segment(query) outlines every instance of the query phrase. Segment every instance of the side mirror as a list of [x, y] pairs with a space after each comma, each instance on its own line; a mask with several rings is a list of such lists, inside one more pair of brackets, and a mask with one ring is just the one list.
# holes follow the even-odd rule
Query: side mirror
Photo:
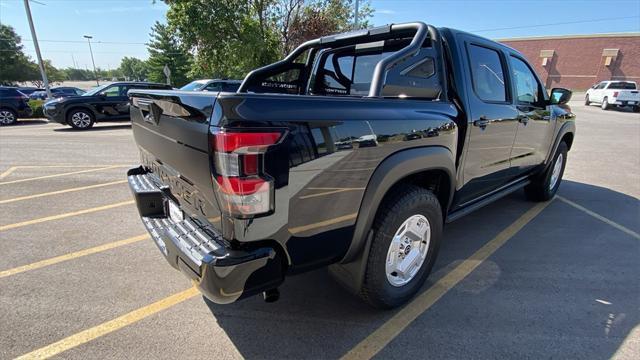
[[106, 93], [104, 92], [100, 92], [99, 91], [98, 96], [102, 97], [106, 97]]
[[554, 88], [551, 90], [550, 99], [550, 103], [553, 105], [562, 105], [568, 103], [571, 98], [572, 94], [570, 90], [562, 88]]

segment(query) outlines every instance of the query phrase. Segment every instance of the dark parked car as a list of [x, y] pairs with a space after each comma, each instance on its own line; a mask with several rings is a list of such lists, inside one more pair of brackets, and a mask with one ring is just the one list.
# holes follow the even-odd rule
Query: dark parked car
[[15, 123], [19, 117], [27, 117], [33, 114], [28, 102], [29, 98], [14, 87], [6, 87], [0, 86], [0, 125], [10, 125]]
[[[55, 88], [50, 89], [52, 96], [52, 98], [56, 98], [83, 95], [86, 91], [78, 88], [72, 87], [59, 87]], [[33, 100], [43, 100], [47, 99], [47, 95], [46, 90], [39, 90], [41, 91], [36, 91], [30, 94], [29, 98]]]
[[[532, 66], [520, 52], [499, 43], [464, 32], [417, 22], [385, 26], [311, 40], [301, 45], [283, 60], [248, 73], [237, 93], [190, 93], [179, 91], [130, 90], [133, 134], [141, 154], [141, 166], [128, 171], [128, 179], [143, 223], [165, 259], [186, 276], [213, 302], [224, 304], [261, 292], [269, 302], [278, 298], [277, 287], [289, 276], [329, 265], [331, 275], [374, 307], [389, 308], [405, 303], [422, 287], [436, 259], [444, 225], [521, 188], [532, 201], [549, 201], [558, 190], [575, 132], [575, 118], [567, 104], [572, 92], [557, 88], [548, 94]], [[340, 139], [356, 142], [372, 140], [395, 133], [377, 146], [339, 147]], [[430, 135], [408, 141], [418, 129], [431, 129]]]
[[33, 87], [19, 87], [18, 90], [22, 93], [28, 96], [30, 96], [32, 93], [40, 91], [45, 91], [45, 89]]
[[159, 83], [137, 82], [118, 82], [112, 84], [104, 85], [93, 89], [80, 96], [63, 97], [48, 101], [44, 105], [44, 114], [52, 121], [71, 126], [76, 129], [90, 129], [96, 122], [129, 120], [129, 100], [126, 93], [131, 89], [172, 89], [171, 86]]
[[180, 90], [191, 91], [208, 91], [217, 92], [221, 91], [230, 92], [234, 92], [238, 89], [241, 84], [241, 80], [217, 79], [205, 79], [201, 80], [196, 80], [180, 88]]

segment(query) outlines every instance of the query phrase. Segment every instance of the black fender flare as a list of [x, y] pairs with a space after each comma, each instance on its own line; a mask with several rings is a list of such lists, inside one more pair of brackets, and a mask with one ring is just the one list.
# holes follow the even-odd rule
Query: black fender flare
[[429, 170], [437, 170], [444, 171], [449, 179], [449, 191], [447, 204], [443, 204], [443, 211], [446, 213], [453, 198], [456, 177], [455, 156], [448, 148], [441, 146], [431, 146], [405, 150], [392, 154], [381, 162], [372, 175], [365, 190], [356, 221], [353, 237], [350, 246], [345, 255], [339, 263], [330, 266], [330, 273], [340, 282], [355, 294], [359, 292], [366, 266], [372, 234], [370, 230], [377, 212], [378, 208], [387, 192], [398, 182], [410, 175]]
[[570, 133], [575, 136], [576, 129], [575, 125], [575, 121], [567, 121], [563, 123], [555, 138], [552, 146], [549, 152], [545, 161], [545, 165], [543, 171], [540, 173], [544, 173], [549, 166], [562, 140], [566, 134]]

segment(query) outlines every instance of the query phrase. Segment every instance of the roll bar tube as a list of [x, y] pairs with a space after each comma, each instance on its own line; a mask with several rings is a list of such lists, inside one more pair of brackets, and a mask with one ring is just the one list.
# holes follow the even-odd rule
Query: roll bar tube
[[248, 73], [238, 90], [239, 93], [246, 92], [248, 87], [255, 78], [259, 76], [274, 72], [290, 64], [300, 55], [310, 48], [316, 48], [335, 47], [355, 42], [358, 40], [364, 40], [368, 37], [378, 37], [385, 34], [415, 30], [415, 33], [410, 44], [388, 57], [382, 60], [377, 63], [374, 71], [368, 95], [370, 97], [377, 97], [381, 96], [382, 91], [387, 71], [398, 63], [403, 61], [408, 58], [417, 54], [428, 36], [432, 39], [436, 45], [439, 53], [442, 53], [442, 48], [440, 43], [439, 34], [436, 28], [421, 22], [409, 22], [411, 23], [392, 24], [374, 28], [327, 36], [308, 41], [300, 45], [282, 60], [274, 63], [254, 70]]

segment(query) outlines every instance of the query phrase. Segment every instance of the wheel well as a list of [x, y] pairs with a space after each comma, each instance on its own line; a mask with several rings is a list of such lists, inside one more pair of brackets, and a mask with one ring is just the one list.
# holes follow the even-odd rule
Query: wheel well
[[93, 116], [93, 117], [95, 121], [95, 115], [92, 110], [87, 107], [83, 106], [74, 106], [67, 110], [65, 114], [65, 121], [68, 120], [68, 117], [71, 112], [75, 110], [84, 110], [88, 112]]
[[570, 150], [573, 142], [574, 136], [574, 134], [572, 133], [567, 133], [562, 137], [561, 142], [565, 142], [567, 144], [568, 150]]
[[416, 173], [406, 176], [393, 185], [386, 193], [382, 201], [385, 201], [391, 196], [405, 185], [410, 184], [424, 188], [434, 193], [438, 199], [443, 213], [443, 219], [446, 218], [447, 209], [451, 192], [451, 183], [448, 174], [442, 170], [433, 169]]

